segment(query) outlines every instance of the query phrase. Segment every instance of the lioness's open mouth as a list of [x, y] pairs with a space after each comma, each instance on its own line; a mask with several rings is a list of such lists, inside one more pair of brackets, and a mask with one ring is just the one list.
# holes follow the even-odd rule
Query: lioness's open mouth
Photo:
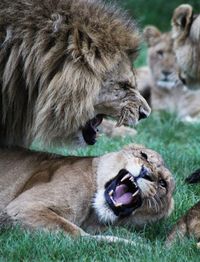
[[134, 178], [127, 170], [123, 169], [122, 169], [115, 178], [108, 182], [105, 186], [105, 194], [104, 192], [105, 198], [107, 203], [114, 213], [115, 215], [120, 216], [126, 216], [130, 215], [133, 211], [142, 205], [142, 201], [141, 197], [140, 190]]
[[102, 123], [103, 119], [103, 115], [102, 114], [98, 114], [97, 116], [87, 122], [85, 126], [82, 130], [82, 134], [85, 141], [88, 145], [93, 145], [97, 142], [96, 141], [98, 130], [98, 126]]

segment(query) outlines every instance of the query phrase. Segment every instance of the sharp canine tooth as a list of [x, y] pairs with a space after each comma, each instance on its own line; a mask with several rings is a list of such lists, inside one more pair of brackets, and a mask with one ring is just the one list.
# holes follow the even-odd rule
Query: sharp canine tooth
[[139, 191], [138, 189], [132, 196], [133, 197], [138, 194], [138, 190]]
[[130, 174], [128, 174], [124, 176], [121, 180], [121, 182], [122, 182], [130, 177]]
[[114, 191], [112, 189], [109, 193], [109, 196], [112, 196]]
[[116, 206], [114, 207], [118, 207], [122, 206], [122, 203], [117, 203], [113, 198], [112, 196], [111, 199], [112, 200], [114, 205]]
[[122, 206], [122, 203], [115, 203], [115, 206], [118, 207]]

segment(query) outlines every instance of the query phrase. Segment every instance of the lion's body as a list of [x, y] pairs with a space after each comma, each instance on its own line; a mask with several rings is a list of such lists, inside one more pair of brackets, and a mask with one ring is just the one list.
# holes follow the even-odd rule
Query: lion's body
[[46, 0], [42, 1], [36, 0], [1, 0], [0, 5], [0, 145], [11, 145], [28, 146], [35, 139], [39, 139], [46, 144], [57, 143], [65, 144], [75, 137], [88, 121], [98, 114], [104, 114], [112, 116], [121, 123], [137, 123], [141, 109], [147, 116], [150, 111], [149, 107], [136, 89], [134, 75], [131, 67], [131, 63], [135, 56], [139, 42], [139, 35], [136, 25], [119, 10], [100, 1], [64, 0]]
[[[0, 152], [0, 163], [2, 170], [0, 178], [0, 197], [1, 201], [0, 206], [1, 213], [10, 203], [10, 214], [14, 215], [14, 212], [21, 212], [21, 218], [23, 221], [23, 216], [26, 216], [26, 212], [30, 212], [28, 216], [30, 215], [28, 223], [32, 223], [27, 225], [34, 228], [41, 225], [34, 224], [34, 220], [39, 216], [40, 208], [47, 218], [44, 219], [48, 220], [48, 211], [50, 214], [52, 209], [63, 218], [67, 219], [77, 225], [82, 225], [89, 213], [91, 206], [91, 200], [95, 193], [96, 189], [95, 180], [95, 176], [92, 171], [92, 158], [78, 158], [74, 157], [68, 158], [60, 156], [58, 157], [42, 153], [23, 152], [15, 151], [9, 153], [9, 158], [6, 150]], [[60, 226], [58, 218], [58, 223], [53, 226], [55, 228]], [[20, 213], [18, 217], [20, 222]], [[34, 202], [36, 206], [34, 210]]]
[[188, 88], [193, 89], [200, 89], [200, 44], [199, 46], [200, 38], [200, 14], [194, 14], [192, 6], [188, 4], [184, 4], [177, 7], [174, 11], [172, 19], [172, 29], [174, 41], [174, 52], [175, 52], [180, 73], [180, 77], [185, 81]]
[[[163, 161], [159, 155], [153, 151], [140, 146], [129, 146], [123, 150], [96, 158], [76, 157], [67, 157], [27, 151], [17, 150], [0, 150], [0, 163], [1, 167], [0, 176], [0, 226], [4, 226], [9, 223], [14, 224], [18, 223], [24, 227], [33, 228], [41, 228], [49, 230], [55, 230], [62, 229], [67, 233], [75, 236], [86, 234], [83, 229], [89, 232], [96, 232], [106, 227], [107, 223], [116, 224], [143, 225], [150, 222], [156, 221], [170, 213], [173, 207], [173, 201], [172, 197], [173, 187], [173, 180], [171, 174], [163, 165]], [[133, 174], [136, 175], [145, 164], [153, 173], [153, 183], [141, 177], [137, 182], [141, 189], [141, 195], [143, 199], [143, 205], [127, 217], [123, 218], [117, 217], [106, 204], [104, 194], [105, 186], [110, 180], [115, 178], [119, 171], [126, 169]], [[160, 179], [164, 179], [167, 186], [167, 190], [158, 186]], [[153, 199], [156, 193], [155, 201], [150, 204], [152, 197]], [[145, 160], [147, 155], [148, 162]]]
[[150, 26], [145, 29], [144, 35], [148, 44], [148, 67], [139, 68], [137, 71], [138, 79], [138, 86], [140, 91], [150, 89], [150, 103], [153, 110], [164, 110], [170, 112], [176, 113], [179, 118], [184, 121], [194, 121], [199, 120], [200, 116], [200, 108], [199, 104], [200, 98], [200, 91], [196, 91], [188, 90], [182, 83], [178, 78], [177, 66], [175, 56], [173, 49], [173, 43], [171, 33], [161, 33], [156, 27]]
[[[200, 238], [200, 202], [198, 202], [183, 215], [178, 221], [169, 234], [167, 238], [166, 244], [169, 245], [170, 245], [174, 242], [177, 237], [184, 237], [185, 235], [192, 236], [199, 240]], [[200, 247], [200, 243], [199, 242], [198, 247]]]

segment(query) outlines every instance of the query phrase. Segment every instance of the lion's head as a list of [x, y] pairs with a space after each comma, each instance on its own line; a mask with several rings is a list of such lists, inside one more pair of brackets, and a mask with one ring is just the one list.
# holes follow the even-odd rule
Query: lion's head
[[200, 15], [193, 14], [193, 9], [189, 4], [184, 4], [177, 7], [174, 11], [172, 19], [172, 29], [174, 41], [174, 49], [179, 67], [180, 71], [180, 77], [183, 81], [189, 88], [194, 89], [200, 88], [200, 43], [199, 45], [200, 39]]
[[28, 146], [34, 139], [39, 139], [47, 144], [56, 143], [65, 143], [82, 130], [84, 139], [88, 144], [93, 144], [95, 140], [96, 129], [105, 114], [117, 119], [119, 124], [134, 124], [140, 119], [149, 116], [150, 109], [146, 102], [137, 89], [132, 64], [136, 56], [140, 39], [136, 24], [127, 17], [124, 13], [109, 5], [105, 5], [100, 1], [65, 0], [57, 1], [44, 0], [44, 1], [9, 0], [0, 2], [0, 86], [1, 90], [0, 97], [0, 142], [3, 144]]
[[177, 71], [178, 67], [176, 62], [175, 55], [173, 49], [173, 42], [171, 32], [161, 33], [159, 29], [154, 26], [147, 26], [144, 30], [144, 37], [147, 43], [148, 47], [148, 63], [151, 70], [152, 76], [157, 88], [168, 89], [176, 88], [180, 81], [179, 80]]
[[94, 202], [94, 207], [100, 219], [105, 223], [116, 223], [118, 222], [127, 223], [140, 226], [167, 216], [170, 214], [173, 208], [173, 200], [172, 195], [174, 188], [174, 180], [169, 170], [164, 165], [164, 163], [160, 155], [154, 151], [138, 145], [130, 145], [119, 152], [107, 154], [108, 155], [101, 156], [96, 165], [97, 181], [97, 193]]

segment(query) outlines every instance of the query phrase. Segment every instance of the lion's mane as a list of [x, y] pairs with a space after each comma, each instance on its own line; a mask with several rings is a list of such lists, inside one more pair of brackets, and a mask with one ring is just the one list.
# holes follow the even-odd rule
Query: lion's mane
[[28, 146], [36, 137], [47, 143], [64, 142], [90, 119], [94, 116], [94, 104], [101, 87], [102, 78], [127, 54], [135, 54], [139, 41], [138, 31], [134, 22], [129, 20], [123, 12], [116, 8], [101, 1], [84, 0], [1, 0], [0, 5], [0, 144]]

